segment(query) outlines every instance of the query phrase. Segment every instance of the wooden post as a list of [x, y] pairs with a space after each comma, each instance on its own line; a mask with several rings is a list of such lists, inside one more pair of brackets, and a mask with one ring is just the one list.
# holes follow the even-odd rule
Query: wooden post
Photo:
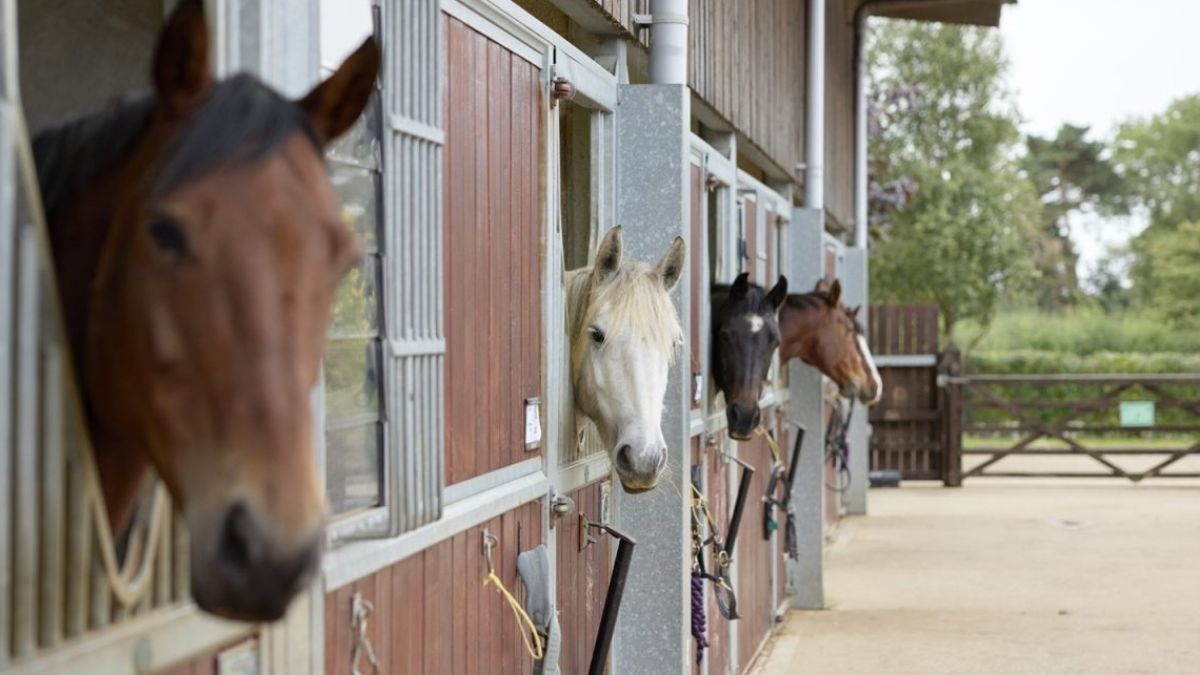
[[962, 450], [963, 416], [962, 385], [955, 380], [963, 374], [962, 353], [952, 344], [942, 355], [938, 368], [939, 380], [945, 380], [941, 383], [939, 395], [939, 407], [941, 415], [943, 459], [942, 464], [943, 482], [946, 487], [960, 487], [962, 482]]

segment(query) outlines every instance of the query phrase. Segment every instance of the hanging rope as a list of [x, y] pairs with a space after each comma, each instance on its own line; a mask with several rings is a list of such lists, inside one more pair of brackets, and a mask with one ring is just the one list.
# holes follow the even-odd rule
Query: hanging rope
[[696, 642], [696, 664], [698, 665], [702, 662], [704, 650], [710, 646], [706, 636], [707, 630], [705, 605], [703, 587], [704, 577], [694, 568], [691, 574], [691, 633]]
[[96, 465], [90, 447], [80, 448], [86, 497], [92, 514], [97, 536], [103, 569], [114, 599], [123, 607], [135, 605], [144, 597], [150, 586], [153, 565], [156, 558], [168, 506], [166, 492], [160, 480], [156, 482], [152, 499], [147, 531], [136, 530], [131, 535], [123, 566], [119, 561]]
[[485, 531], [483, 535], [484, 539], [484, 550], [488, 571], [483, 578], [483, 587], [494, 586], [508, 604], [517, 620], [525, 648], [534, 660], [540, 661], [544, 655], [544, 647], [542, 638], [531, 618], [512, 593], [508, 591], [503, 582], [495, 572], [492, 561], [491, 554], [492, 549], [498, 542], [497, 538]]

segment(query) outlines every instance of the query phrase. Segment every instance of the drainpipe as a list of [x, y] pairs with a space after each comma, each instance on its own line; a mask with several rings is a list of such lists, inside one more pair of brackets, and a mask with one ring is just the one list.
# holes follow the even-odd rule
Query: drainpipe
[[651, 36], [649, 60], [649, 79], [652, 84], [687, 84], [688, 26], [688, 0], [651, 0], [649, 21], [651, 26]]
[[855, 227], [854, 246], [865, 250], [868, 245], [868, 117], [867, 73], [864, 31], [868, 12], [860, 12], [856, 17], [855, 27], [856, 86], [855, 129]]
[[805, 185], [805, 206], [810, 209], [824, 210], [824, 161], [825, 109], [825, 0], [809, 0], [808, 29], [809, 53], [806, 122], [806, 145], [807, 151]]

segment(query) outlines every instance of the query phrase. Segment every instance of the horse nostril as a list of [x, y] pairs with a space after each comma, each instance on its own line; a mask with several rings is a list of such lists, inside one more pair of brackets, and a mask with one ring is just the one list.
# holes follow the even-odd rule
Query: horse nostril
[[661, 451], [660, 458], [657, 469], [660, 473], [666, 468], [668, 460], [667, 451], [665, 447]]
[[250, 515], [243, 504], [239, 503], [233, 506], [226, 517], [219, 544], [218, 555], [220, 559], [231, 567], [238, 569], [243, 569], [249, 566], [252, 560], [252, 546], [253, 536]]
[[761, 411], [759, 408], [755, 407], [751, 414], [751, 427], [757, 427], [761, 420]]
[[634, 469], [631, 454], [631, 447], [627, 444], [622, 446], [616, 451], [615, 463], [617, 470], [622, 473], [631, 473]]

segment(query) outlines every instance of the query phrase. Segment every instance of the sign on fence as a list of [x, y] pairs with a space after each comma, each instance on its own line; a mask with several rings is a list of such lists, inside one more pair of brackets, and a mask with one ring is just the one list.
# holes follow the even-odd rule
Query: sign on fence
[[1119, 407], [1119, 419], [1121, 427], [1151, 427], [1155, 425], [1155, 405], [1153, 401], [1121, 401]]

